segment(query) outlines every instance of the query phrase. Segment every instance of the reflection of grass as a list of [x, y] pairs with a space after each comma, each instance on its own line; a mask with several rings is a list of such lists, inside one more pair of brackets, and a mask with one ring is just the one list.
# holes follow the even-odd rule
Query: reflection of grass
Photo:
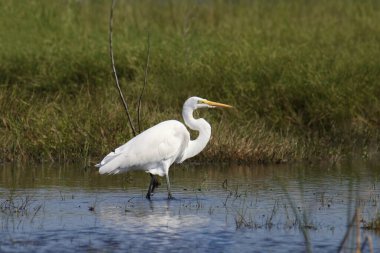
[[17, 200], [12, 196], [14, 195], [10, 195], [9, 197], [0, 204], [0, 208], [1, 212], [10, 215], [24, 215], [28, 214], [31, 203], [31, 197], [29, 196], [22, 197]]
[[16, 197], [12, 194], [10, 194], [7, 198], [0, 203], [0, 212], [8, 216], [17, 216], [15, 217], [23, 216], [27, 216], [32, 215], [33, 217], [39, 212], [42, 207], [42, 204], [37, 205], [33, 205], [33, 200], [31, 196], [27, 195], [24, 197]]
[[236, 229], [247, 228], [257, 228], [258, 226], [258, 224], [254, 223], [251, 216], [248, 217], [246, 213], [246, 210], [248, 209], [243, 209], [241, 213], [241, 211], [237, 211], [235, 218], [235, 223]]
[[[262, 220], [258, 221], [254, 219], [252, 214], [254, 211], [252, 200], [247, 204], [248, 197], [247, 190], [239, 188], [239, 185], [228, 186], [226, 179], [222, 185], [226, 193], [226, 197], [222, 202], [223, 206], [227, 212], [233, 211], [236, 230], [245, 228], [254, 229], [259, 229], [263, 228], [267, 229], [278, 228], [290, 229], [299, 228], [307, 237], [307, 230], [312, 229], [316, 229], [316, 226], [307, 219], [305, 212], [303, 212], [303, 216], [301, 218], [300, 212], [303, 210], [299, 210], [294, 206], [294, 202], [289, 205], [285, 202], [283, 203], [278, 199], [274, 200], [273, 206], [269, 209], [267, 214], [262, 214]], [[287, 215], [284, 215], [279, 216], [280, 210]], [[292, 211], [289, 211], [289, 206]]]
[[[348, 225], [346, 231], [338, 248], [338, 252], [343, 252], [347, 248], [354, 247], [356, 252], [361, 253], [367, 246], [371, 253], [373, 253], [373, 243], [372, 239], [370, 235], [363, 235], [360, 230], [360, 222], [363, 221], [360, 217], [361, 213], [361, 209], [359, 207], [355, 207], [355, 212], [351, 221]], [[301, 209], [296, 207], [294, 200], [288, 191], [282, 183], [283, 192], [285, 192], [287, 199], [292, 211], [296, 218], [296, 221], [299, 225], [299, 227], [304, 237], [307, 252], [312, 252], [312, 247], [308, 231], [310, 229], [316, 229], [314, 225], [308, 222], [309, 219], [305, 210], [302, 211]], [[369, 223], [365, 223], [364, 228], [376, 230], [379, 229], [380, 223], [380, 217], [378, 217]], [[322, 207], [325, 205], [325, 192], [321, 192], [320, 200]], [[348, 201], [350, 203], [347, 208], [349, 212], [350, 211], [352, 199], [350, 197]], [[332, 199], [328, 199], [328, 206], [329, 208], [332, 201]], [[301, 217], [300, 212], [303, 212], [302, 219]], [[301, 191], [303, 191], [302, 183], [301, 185]], [[372, 198], [372, 194], [370, 195], [370, 202]]]
[[[299, 214], [301, 210], [296, 210], [297, 213], [291, 213], [295, 210], [292, 207], [289, 213], [289, 206], [285, 204], [280, 204], [280, 200], [275, 200], [271, 209], [268, 209], [268, 214], [262, 214], [263, 221], [258, 221], [253, 218], [252, 213], [254, 209], [245, 203], [246, 199], [247, 198], [243, 198], [240, 203], [240, 207], [235, 208], [231, 201], [229, 206], [226, 207], [226, 209], [232, 209], [236, 215], [234, 217], [236, 229], [250, 228], [251, 229], [260, 229], [264, 228], [269, 230], [273, 228], [279, 229], [282, 228], [287, 230], [292, 229], [300, 229], [303, 233], [307, 235], [307, 231], [311, 229], [316, 230], [316, 226], [305, 218], [301, 218], [300, 214]], [[280, 216], [278, 215], [281, 209], [283, 207], [283, 212], [287, 214], [286, 216]]]

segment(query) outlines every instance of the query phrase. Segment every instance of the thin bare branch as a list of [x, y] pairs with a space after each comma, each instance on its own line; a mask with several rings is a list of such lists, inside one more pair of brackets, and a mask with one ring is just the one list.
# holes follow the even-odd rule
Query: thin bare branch
[[148, 69], [149, 65], [150, 53], [150, 35], [148, 32], [147, 45], [147, 54], [145, 70], [144, 77], [144, 84], [141, 91], [139, 98], [138, 105], [138, 129], [140, 133], [141, 131], [141, 127], [140, 123], [141, 117], [140, 118], [141, 112], [141, 104], [143, 93], [147, 84]]
[[357, 208], [355, 214], [355, 220], [356, 236], [356, 253], [360, 253], [361, 251], [361, 242], [360, 225], [360, 210], [361, 209]]
[[366, 245], [368, 244], [368, 245], [370, 252], [371, 253], [375, 252], [374, 251], [373, 248], [373, 244], [372, 237], [370, 235], [366, 235], [365, 240], [363, 242], [361, 249], [360, 249], [362, 253], [364, 250]]
[[355, 209], [355, 213], [348, 225], [346, 232], [338, 248], [337, 252], [343, 252], [343, 249], [346, 243], [346, 242], [349, 238], [351, 232], [355, 225], [355, 223], [357, 219], [357, 215], [358, 209]]
[[113, 17], [113, 12], [116, 1], [117, 0], [113, 0], [112, 3], [110, 12], [109, 29], [109, 47], [111, 60], [112, 70], [114, 76], [115, 82], [117, 88], [121, 99], [127, 114], [128, 120], [134, 136], [136, 136], [136, 132], [132, 122], [131, 118], [126, 101], [124, 97], [121, 89], [119, 83], [115, 66], [114, 58], [113, 53], [112, 39]]

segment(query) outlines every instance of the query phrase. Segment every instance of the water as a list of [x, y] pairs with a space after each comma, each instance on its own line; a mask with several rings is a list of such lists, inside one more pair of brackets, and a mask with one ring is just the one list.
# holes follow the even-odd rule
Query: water
[[[95, 168], [86, 168], [76, 165], [3, 165], [0, 171], [0, 252], [85, 252], [138, 252], [142, 251], [169, 252], [305, 252], [307, 239], [313, 252], [336, 252], [348, 228], [347, 224], [354, 214], [355, 206], [360, 206], [361, 226], [375, 217], [379, 210], [380, 198], [380, 168], [378, 161], [355, 161], [334, 165], [324, 164], [314, 165], [306, 164], [266, 166], [245, 166], [213, 164], [186, 164], [172, 168], [170, 173], [174, 200], [167, 201], [165, 179], [150, 202], [144, 198], [150, 178], [147, 174], [138, 172], [114, 176], [99, 176]], [[375, 252], [380, 252], [380, 235], [361, 228], [362, 241], [367, 234], [372, 238]], [[351, 234], [345, 244], [346, 248], [354, 247], [355, 235]], [[308, 235], [306, 240], [303, 231]]]

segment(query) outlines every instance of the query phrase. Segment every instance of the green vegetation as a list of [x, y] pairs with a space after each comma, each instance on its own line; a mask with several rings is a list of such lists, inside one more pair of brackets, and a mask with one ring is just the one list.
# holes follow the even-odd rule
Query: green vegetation
[[[194, 95], [234, 105], [237, 109], [227, 112], [214, 111], [200, 112], [201, 116], [208, 119], [213, 127], [213, 138], [207, 149], [197, 159], [237, 160], [271, 162], [305, 159], [337, 159], [354, 151], [367, 156], [379, 150], [380, 130], [380, 2], [368, 0], [360, 1], [217, 1], [153, 1], [119, 1], [116, 6], [114, 20], [114, 53], [120, 81], [135, 118], [138, 94], [143, 84], [147, 34], [151, 36], [151, 57], [147, 89], [143, 99], [142, 125], [146, 128], [165, 119], [180, 119], [181, 106], [188, 96]], [[97, 160], [132, 136], [112, 79], [108, 47], [108, 29], [110, 1], [32, 1], [7, 1], [0, 3], [0, 28], [2, 36], [0, 43], [0, 136], [1, 160], [29, 159], [38, 160]]]

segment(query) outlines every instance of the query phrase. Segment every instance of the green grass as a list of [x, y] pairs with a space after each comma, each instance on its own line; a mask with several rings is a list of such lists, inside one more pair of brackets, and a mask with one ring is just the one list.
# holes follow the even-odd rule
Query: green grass
[[[336, 159], [353, 151], [366, 155], [379, 150], [380, 102], [380, 3], [376, 1], [243, 1], [207, 1], [119, 1], [116, 6], [114, 20], [114, 53], [119, 77], [134, 117], [139, 91], [143, 85], [147, 34], [151, 35], [151, 57], [148, 85], [143, 101], [143, 124], [145, 128], [166, 119], [180, 119], [181, 106], [187, 97], [194, 95], [234, 105], [237, 109], [228, 112], [210, 111], [198, 113], [213, 125], [213, 138], [207, 149], [196, 159], [274, 162], [305, 159]], [[108, 28], [110, 1], [7, 1], [0, 4], [0, 31], [3, 36], [0, 42], [0, 145], [2, 160], [28, 159], [43, 160], [97, 160], [132, 136], [112, 79], [108, 47]]]

